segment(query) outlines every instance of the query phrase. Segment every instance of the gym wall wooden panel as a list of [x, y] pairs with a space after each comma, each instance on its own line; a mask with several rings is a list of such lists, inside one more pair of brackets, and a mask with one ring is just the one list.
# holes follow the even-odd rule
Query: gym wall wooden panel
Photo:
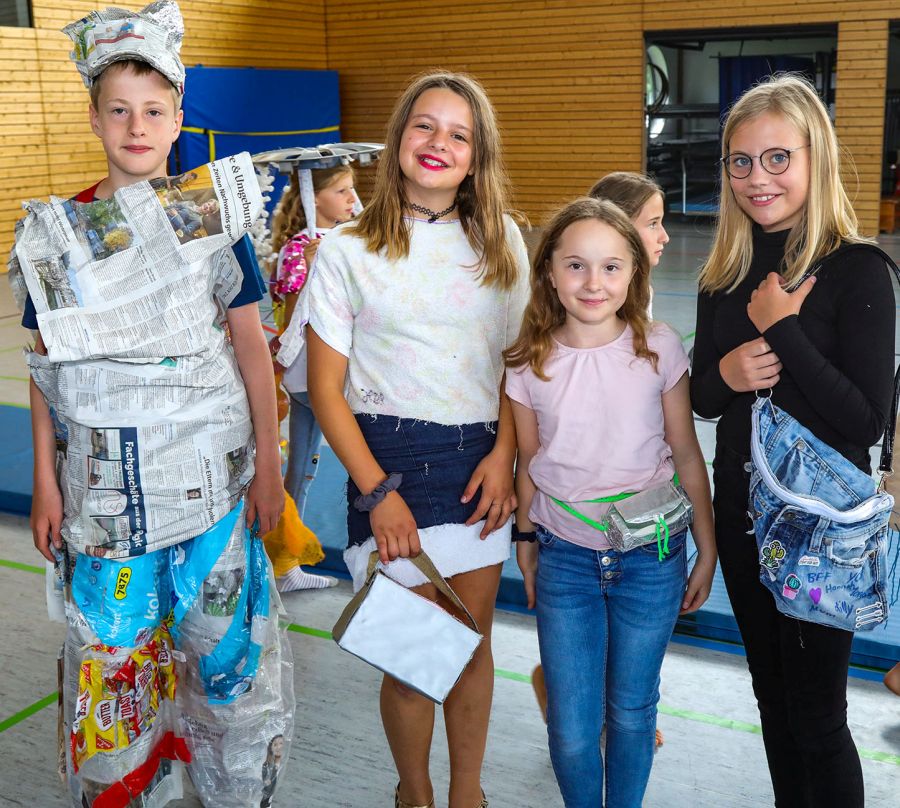
[[496, 106], [503, 131], [507, 161], [516, 194], [514, 202], [538, 223], [559, 203], [585, 192], [597, 178], [614, 169], [640, 170], [644, 163], [643, 86], [643, 37], [645, 32], [837, 23], [838, 29], [836, 128], [857, 170], [848, 165], [847, 184], [865, 231], [874, 234], [877, 229], [888, 19], [900, 16], [897, 0], [796, 0], [789, 4], [774, 0], [635, 0], [617, 3], [586, 0], [501, 2], [459, 0], [449, 7], [429, 7], [413, 0], [389, 0], [375, 4], [361, 0], [326, 0], [328, 67], [340, 71], [344, 136], [353, 139], [381, 139], [393, 101], [412, 75], [430, 68], [465, 70], [482, 80]]
[[[0, 83], [0, 163], [10, 191], [0, 206], [0, 250], [5, 255], [11, 245], [14, 221], [21, 216], [21, 201], [30, 197], [67, 196], [105, 175], [106, 163], [100, 143], [90, 130], [87, 117], [88, 94], [69, 56], [71, 41], [59, 32], [63, 26], [93, 10], [115, 5], [138, 9], [147, 3], [94, 0], [32, 0], [34, 28], [0, 28], [0, 44], [5, 78]], [[180, 0], [187, 30], [181, 56], [187, 65], [274, 67], [305, 69], [327, 68], [324, 18], [326, 0]]]
[[[381, 139], [394, 100], [411, 76], [429, 68], [467, 71], [482, 81], [496, 107], [517, 205], [538, 225], [550, 210], [575, 195], [586, 192], [600, 175], [615, 169], [641, 169], [643, 149], [642, 76], [643, 68], [642, 1], [634, 0], [613, 4], [523, 1], [514, 3], [459, 0], [450, 6], [428, 6], [412, 0], [395, 0], [374, 4], [360, 0], [328, 0], [326, 27], [330, 68], [340, 71], [343, 134], [350, 139]], [[361, 191], [364, 199], [367, 183], [363, 181]]]
[[790, 4], [773, 0], [742, 1], [726, 0], [644, 0], [644, 23], [647, 30], [707, 29], [753, 27], [776, 24], [782, 26], [836, 23], [838, 31], [835, 121], [837, 133], [846, 152], [844, 171], [845, 182], [864, 232], [877, 235], [882, 153], [889, 20], [900, 17], [900, 5], [894, 0], [798, 0]]

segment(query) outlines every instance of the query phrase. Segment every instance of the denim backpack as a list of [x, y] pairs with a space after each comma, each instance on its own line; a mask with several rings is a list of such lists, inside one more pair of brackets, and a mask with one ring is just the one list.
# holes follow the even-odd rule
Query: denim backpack
[[[758, 396], [752, 409], [751, 470], [749, 510], [759, 551], [760, 581], [773, 594], [778, 610], [787, 616], [851, 631], [871, 629], [888, 619], [888, 603], [886, 594], [888, 521], [895, 500], [876, 482], [772, 402], [771, 397]], [[883, 441], [879, 474], [892, 474], [893, 445], [900, 389], [900, 368], [895, 376], [893, 403]], [[855, 249], [876, 249], [900, 282], [900, 270], [887, 254], [867, 244]]]

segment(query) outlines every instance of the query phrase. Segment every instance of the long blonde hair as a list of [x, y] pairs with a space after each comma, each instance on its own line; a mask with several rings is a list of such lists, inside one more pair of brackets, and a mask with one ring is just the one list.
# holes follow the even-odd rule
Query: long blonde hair
[[[297, 171], [290, 174], [290, 181], [285, 187], [282, 195], [274, 211], [271, 232], [271, 245], [275, 258], [287, 241], [308, 226], [301, 199]], [[330, 168], [315, 169], [311, 171], [314, 193], [326, 188], [340, 177], [347, 175], [354, 176], [353, 167], [346, 165], [342, 165]], [[312, 222], [311, 229], [315, 229], [316, 223]]]
[[[728, 114], [722, 137], [722, 157], [728, 156], [731, 138], [740, 126], [766, 113], [779, 115], [794, 126], [809, 146], [810, 179], [807, 200], [800, 220], [792, 229], [786, 244], [782, 273], [789, 284], [794, 283], [819, 260], [839, 247], [842, 241], [858, 243], [868, 240], [858, 234], [858, 221], [841, 179], [840, 147], [826, 109], [812, 85], [796, 74], [774, 75], [750, 89], [737, 101]], [[752, 220], [738, 206], [723, 163], [720, 176], [721, 188], [718, 222], [710, 255], [700, 272], [699, 280], [700, 290], [710, 292], [735, 289], [747, 275], [752, 259]]]
[[501, 159], [500, 138], [494, 110], [482, 86], [472, 77], [460, 73], [437, 72], [422, 74], [415, 78], [398, 100], [388, 123], [383, 154], [377, 165], [377, 173], [370, 201], [351, 229], [363, 238], [370, 252], [386, 251], [387, 258], [392, 260], [407, 257], [409, 253], [411, 224], [404, 218], [404, 209], [407, 202], [399, 159], [399, 153], [404, 130], [416, 100], [428, 89], [447, 89], [462, 97], [469, 105], [473, 117], [472, 174], [464, 179], [457, 192], [458, 210], [462, 227], [473, 250], [481, 256], [479, 265], [482, 283], [502, 289], [510, 289], [515, 282], [517, 267], [515, 256], [506, 236], [503, 214], [508, 211], [510, 191], [508, 178]]
[[565, 323], [566, 312], [552, 283], [552, 257], [564, 233], [571, 225], [584, 220], [593, 220], [606, 224], [625, 239], [631, 256], [633, 271], [625, 302], [616, 315], [633, 329], [633, 348], [636, 356], [650, 361], [655, 371], [658, 361], [658, 354], [648, 348], [647, 336], [652, 326], [646, 312], [650, 299], [650, 271], [649, 258], [638, 233], [627, 215], [613, 202], [586, 197], [569, 203], [554, 215], [546, 227], [533, 259], [530, 278], [531, 296], [525, 310], [518, 338], [503, 354], [506, 365], [513, 368], [528, 365], [537, 377], [545, 381], [544, 364], [553, 350], [553, 332]]

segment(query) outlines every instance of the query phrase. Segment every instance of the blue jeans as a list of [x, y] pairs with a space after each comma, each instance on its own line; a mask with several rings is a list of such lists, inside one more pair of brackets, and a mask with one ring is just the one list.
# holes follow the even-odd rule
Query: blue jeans
[[[686, 581], [685, 530], [669, 539], [670, 554], [660, 563], [655, 543], [623, 553], [614, 550], [596, 551], [575, 545], [539, 527], [537, 533], [540, 546], [537, 576], [537, 627], [548, 698], [548, 733], [551, 760], [566, 808], [640, 808], [652, 765], [661, 664], [680, 609]], [[604, 719], [606, 724], [606, 798], [603, 802], [604, 768], [599, 745]]]
[[302, 519], [310, 487], [317, 471], [319, 459], [319, 450], [322, 434], [314, 415], [306, 392], [290, 393], [289, 436], [289, 451], [285, 481], [285, 489], [295, 501], [300, 518]]

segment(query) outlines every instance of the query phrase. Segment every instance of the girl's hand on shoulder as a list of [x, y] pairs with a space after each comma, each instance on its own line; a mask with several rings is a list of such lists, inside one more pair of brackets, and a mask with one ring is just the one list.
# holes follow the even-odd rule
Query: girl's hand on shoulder
[[713, 552], [711, 558], [709, 555], [699, 554], [689, 577], [686, 587], [680, 612], [681, 616], [695, 611], [701, 607], [709, 597], [716, 565], [716, 556]]
[[748, 392], [773, 387], [780, 380], [781, 362], [763, 337], [744, 343], [726, 354], [719, 362], [719, 371], [722, 378], [729, 387], [736, 392]]
[[387, 564], [397, 558], [416, 557], [421, 551], [421, 546], [414, 517], [402, 497], [395, 491], [391, 491], [385, 497], [370, 513], [370, 522], [381, 562]]
[[61, 525], [63, 518], [63, 506], [62, 495], [56, 480], [54, 479], [34, 486], [30, 523], [35, 548], [48, 560], [53, 563], [55, 559], [50, 549], [51, 542], [58, 549], [62, 549]]
[[281, 474], [271, 474], [258, 468], [254, 479], [250, 485], [246, 497], [246, 525], [251, 528], [258, 519], [260, 536], [264, 536], [276, 527], [284, 509], [285, 495]]
[[761, 334], [777, 322], [789, 316], [799, 314], [803, 303], [815, 284], [815, 277], [808, 278], [794, 292], [787, 292], [783, 287], [784, 279], [778, 274], [773, 272], [768, 274], [757, 289], [752, 292], [747, 308], [748, 316]]
[[533, 609], [536, 603], [536, 579], [538, 556], [538, 542], [518, 541], [516, 545], [516, 555], [519, 568], [522, 573], [528, 608]]
[[321, 239], [316, 238], [309, 241], [303, 248], [303, 255], [307, 268], [310, 267], [317, 252]]
[[461, 498], [462, 503], [468, 503], [481, 487], [481, 496], [475, 511], [465, 524], [471, 526], [484, 518], [485, 524], [480, 534], [480, 539], [485, 539], [490, 533], [506, 524], [517, 505], [514, 487], [513, 463], [507, 452], [495, 449], [486, 455], [478, 465], [469, 481]]

